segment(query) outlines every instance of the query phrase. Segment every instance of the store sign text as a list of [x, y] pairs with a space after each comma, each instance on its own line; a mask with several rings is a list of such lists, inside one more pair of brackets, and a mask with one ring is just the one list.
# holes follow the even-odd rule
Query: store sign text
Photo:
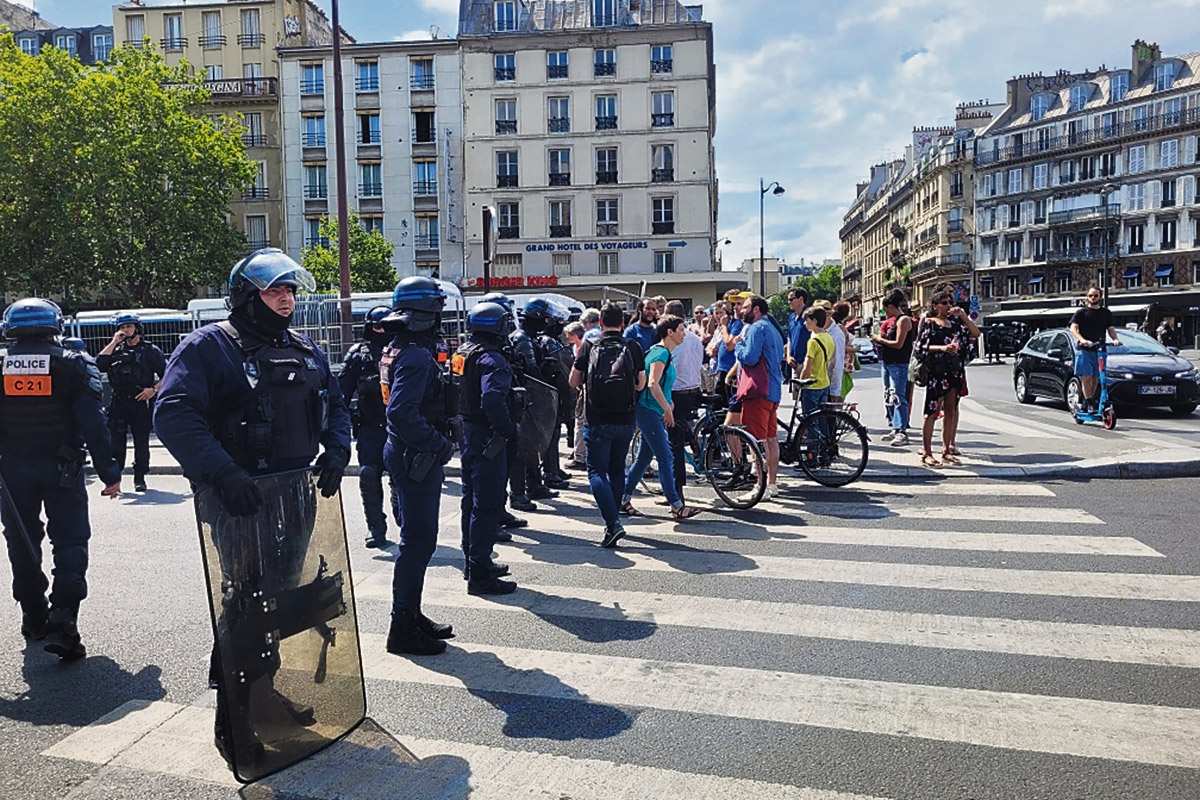
[[589, 242], [579, 243], [575, 242], [535, 244], [526, 245], [525, 252], [536, 252], [551, 251], [558, 252], [581, 251], [602, 251], [636, 249], [645, 249], [649, 247], [649, 243], [645, 241], [626, 241], [622, 242]]
[[[558, 276], [494, 276], [489, 279], [489, 288], [493, 289], [504, 288], [545, 288], [558, 286]], [[482, 278], [461, 279], [460, 286], [464, 288], [483, 288], [484, 282]]]

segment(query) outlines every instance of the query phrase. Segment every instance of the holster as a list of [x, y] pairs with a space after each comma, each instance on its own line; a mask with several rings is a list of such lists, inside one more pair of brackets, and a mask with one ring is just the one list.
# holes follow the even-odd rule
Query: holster
[[56, 453], [59, 464], [59, 485], [64, 488], [68, 488], [74, 485], [85, 463], [86, 454], [82, 449], [68, 445], [63, 445]]

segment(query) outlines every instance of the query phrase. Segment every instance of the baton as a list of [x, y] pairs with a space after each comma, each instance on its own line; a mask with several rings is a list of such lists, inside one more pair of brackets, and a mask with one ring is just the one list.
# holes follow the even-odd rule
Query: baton
[[40, 568], [42, 563], [41, 554], [34, 544], [30, 536], [5, 480], [0, 471], [0, 497], [7, 505], [13, 514], [20, 537], [26, 546], [33, 562]]

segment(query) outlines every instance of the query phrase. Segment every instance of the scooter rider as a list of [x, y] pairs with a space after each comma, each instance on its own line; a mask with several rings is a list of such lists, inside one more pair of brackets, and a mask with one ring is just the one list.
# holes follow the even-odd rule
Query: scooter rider
[[1099, 288], [1091, 286], [1085, 295], [1086, 305], [1075, 311], [1070, 323], [1070, 330], [1077, 343], [1073, 374], [1080, 377], [1083, 394], [1081, 412], [1098, 411], [1099, 364], [1098, 348], [1104, 345], [1106, 335], [1116, 345], [1120, 345], [1111, 310], [1102, 305], [1102, 294]]
[[519, 433], [510, 411], [510, 397], [513, 386], [513, 371], [502, 349], [513, 329], [512, 314], [498, 303], [482, 302], [472, 308], [467, 319], [468, 340], [451, 359], [451, 374], [459, 384], [458, 396], [463, 422], [461, 451], [463, 492], [462, 501], [462, 545], [466, 560], [469, 593], [478, 595], [507, 594], [516, 590], [515, 582], [498, 580], [509, 568], [494, 563], [491, 556], [503, 507], [508, 460], [506, 452]]
[[381, 355], [392, 336], [384, 330], [382, 322], [393, 311], [388, 305], [378, 305], [367, 312], [362, 327], [362, 340], [347, 352], [338, 379], [342, 394], [350, 408], [358, 461], [360, 466], [359, 485], [368, 530], [366, 548], [382, 548], [387, 546], [387, 520], [384, 507], [383, 474], [385, 470], [383, 452], [387, 437], [384, 400], [380, 382]]
[[[86, 573], [90, 532], [82, 446], [85, 441], [107, 497], [119, 496], [121, 473], [114, 460], [100, 402], [101, 378], [91, 356], [57, 346], [53, 338], [62, 334], [62, 315], [56, 303], [31, 297], [12, 304], [4, 314], [4, 336], [16, 341], [0, 354], [4, 382], [0, 398], [0, 508], [13, 576], [13, 595], [23, 610], [21, 633], [30, 640], [47, 640], [44, 649], [69, 662], [87, 654], [77, 629], [78, 608], [87, 594]], [[41, 543], [48, 533], [53, 554], [53, 585], [47, 580], [41, 565]], [[52, 589], [47, 605], [46, 588]]]
[[386, 646], [390, 654], [434, 655], [445, 651], [444, 640], [453, 636], [451, 626], [433, 622], [420, 611], [425, 572], [437, 546], [440, 498], [444, 481], [444, 465], [452, 458], [453, 446], [447, 435], [451, 396], [447, 378], [437, 360], [437, 338], [446, 296], [436, 280], [418, 276], [401, 279], [392, 295], [394, 312], [383, 321], [384, 328], [395, 336], [383, 353], [380, 370], [386, 404], [387, 436], [383, 454], [400, 506], [401, 533], [398, 554], [394, 570], [392, 619]]
[[134, 489], [139, 492], [147, 491], [145, 477], [148, 471], [150, 454], [149, 439], [152, 426], [152, 403], [158, 392], [166, 363], [166, 356], [157, 346], [145, 340], [139, 315], [125, 311], [114, 318], [115, 332], [111, 340], [96, 357], [96, 363], [101, 373], [107, 373], [112, 390], [112, 398], [108, 408], [108, 422], [114, 457], [119, 467], [124, 469], [128, 433], [132, 434], [134, 445]]

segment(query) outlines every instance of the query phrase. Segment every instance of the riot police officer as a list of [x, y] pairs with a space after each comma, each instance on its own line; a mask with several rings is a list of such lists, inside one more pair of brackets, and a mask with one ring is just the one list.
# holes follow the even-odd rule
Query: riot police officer
[[518, 431], [510, 409], [513, 380], [512, 369], [503, 349], [513, 329], [513, 319], [510, 311], [498, 303], [482, 302], [472, 308], [467, 319], [468, 339], [451, 360], [451, 372], [459, 384], [458, 399], [462, 417], [461, 467], [463, 488], [462, 505], [462, 546], [465, 554], [469, 593], [477, 595], [507, 594], [516, 590], [516, 583], [498, 579], [508, 571], [507, 567], [494, 563], [491, 556], [504, 503], [508, 443], [515, 442]]
[[[534, 500], [556, 498], [558, 493], [551, 490], [543, 484], [538, 463], [526, 464], [517, 459], [517, 446], [509, 447], [508, 458], [510, 501], [512, 508], [524, 511], [538, 510]], [[509, 335], [509, 346], [508, 355], [513, 373], [514, 386], [524, 387], [526, 375], [541, 379], [532, 333], [526, 330], [526, 322], [524, 318]], [[513, 305], [510, 299], [506, 307], [512, 313]]]
[[562, 357], [565, 348], [560, 338], [563, 328], [569, 317], [567, 309], [560, 304], [547, 298], [537, 297], [526, 305], [522, 327], [532, 337], [539, 379], [556, 389], [558, 404], [551, 412], [555, 418], [554, 433], [551, 443], [541, 458], [542, 482], [548, 489], [566, 489], [570, 486], [567, 474], [560, 469], [559, 434], [566, 399], [570, 397], [569, 367]]
[[[213, 486], [222, 504], [232, 516], [254, 516], [264, 500], [252, 477], [304, 468], [315, 463], [318, 490], [327, 498], [336, 494], [349, 459], [351, 431], [348, 410], [324, 353], [306, 336], [289, 329], [298, 289], [315, 290], [313, 276], [279, 249], [269, 248], [254, 252], [234, 266], [228, 281], [229, 319], [199, 328], [184, 339], [168, 361], [155, 412], [155, 432], [194, 484]], [[232, 764], [232, 742], [257, 742], [253, 731], [230, 732], [231, 726], [244, 724], [244, 714], [230, 713], [231, 701], [244, 712], [247, 699], [238, 694], [240, 687], [227, 687], [215, 647], [209, 685], [217, 688], [216, 743], [223, 756]], [[312, 709], [294, 703], [272, 690], [275, 702], [300, 722], [312, 719]]]
[[[87, 655], [77, 629], [78, 608], [87, 594], [86, 573], [90, 532], [84, 474], [84, 442], [104, 487], [101, 495], [114, 498], [119, 495], [121, 472], [113, 458], [100, 400], [101, 377], [90, 356], [58, 346], [53, 338], [62, 334], [62, 316], [58, 306], [46, 299], [28, 298], [12, 304], [4, 314], [5, 336], [16, 341], [2, 353], [3, 388], [0, 397], [0, 507], [13, 575], [13, 594], [23, 610], [21, 633], [30, 640], [47, 640], [44, 649], [69, 662]], [[41, 543], [48, 533], [53, 553], [53, 586], [41, 568]], [[49, 605], [44, 593], [51, 588]], [[44, 508], [46, 524], [40, 518]]]
[[387, 520], [383, 509], [384, 497], [382, 480], [385, 469], [383, 456], [384, 446], [387, 437], [384, 401], [380, 383], [380, 366], [383, 349], [391, 337], [384, 329], [382, 322], [392, 311], [386, 304], [369, 309], [365, 317], [362, 328], [362, 340], [347, 352], [338, 380], [343, 396], [350, 407], [359, 465], [359, 485], [368, 531], [366, 542], [367, 548], [383, 548], [387, 546]]
[[149, 465], [149, 439], [152, 426], [152, 402], [159, 389], [167, 360], [162, 350], [145, 339], [139, 314], [125, 312], [114, 317], [115, 331], [111, 341], [97, 355], [96, 362], [100, 372], [108, 374], [113, 394], [108, 409], [109, 431], [113, 446], [113, 455], [119, 467], [124, 469], [128, 433], [132, 434], [134, 445], [134, 489], [139, 492], [147, 491], [145, 480]]
[[445, 640], [453, 635], [451, 626], [433, 622], [420, 611], [425, 572], [436, 549], [439, 526], [439, 503], [444, 480], [443, 468], [453, 453], [448, 427], [450, 394], [446, 377], [437, 360], [437, 338], [446, 297], [437, 281], [426, 277], [408, 277], [399, 282], [393, 294], [393, 314], [383, 321], [388, 331], [396, 334], [383, 354], [381, 370], [386, 396], [387, 438], [383, 455], [400, 503], [401, 537], [394, 571], [392, 620], [386, 647], [393, 654], [433, 655], [445, 651]]

